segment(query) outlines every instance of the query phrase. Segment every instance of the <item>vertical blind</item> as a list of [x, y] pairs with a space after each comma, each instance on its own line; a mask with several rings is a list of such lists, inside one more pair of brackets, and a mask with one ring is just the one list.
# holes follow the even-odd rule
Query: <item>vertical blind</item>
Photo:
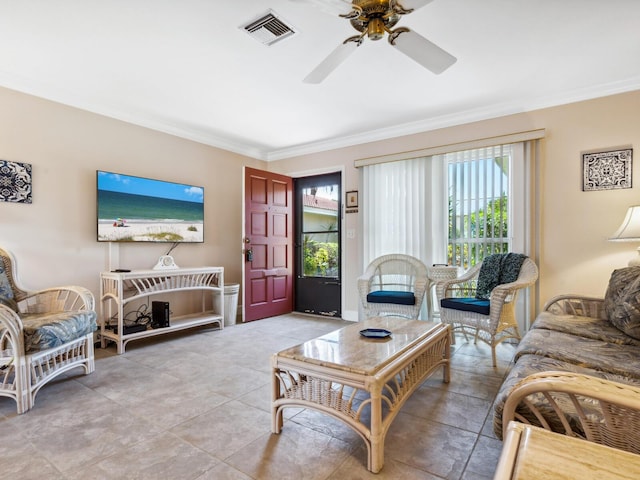
[[442, 162], [434, 162], [432, 158], [420, 158], [367, 166], [363, 168], [363, 231], [366, 235], [363, 239], [363, 252], [364, 266], [381, 255], [393, 253], [402, 253], [414, 256], [427, 264], [444, 262], [446, 246], [446, 217], [442, 217], [446, 209]]
[[510, 195], [510, 179], [512, 152], [512, 145], [501, 145], [451, 153], [443, 156], [448, 169], [449, 203], [448, 264], [463, 266], [466, 269], [481, 262], [483, 258], [493, 253], [505, 253], [510, 251], [509, 225]]

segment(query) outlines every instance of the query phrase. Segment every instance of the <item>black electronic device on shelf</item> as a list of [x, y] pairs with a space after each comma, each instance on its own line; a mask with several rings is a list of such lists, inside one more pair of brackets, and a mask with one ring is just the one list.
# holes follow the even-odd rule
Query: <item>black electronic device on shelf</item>
[[[134, 323], [132, 324], [127, 324], [123, 325], [123, 335], [127, 335], [147, 330], [147, 324]], [[118, 334], [118, 329], [117, 324], [111, 327], [116, 335]]]
[[152, 328], [164, 328], [170, 326], [170, 311], [169, 302], [161, 301], [152, 301], [152, 320], [151, 324]]

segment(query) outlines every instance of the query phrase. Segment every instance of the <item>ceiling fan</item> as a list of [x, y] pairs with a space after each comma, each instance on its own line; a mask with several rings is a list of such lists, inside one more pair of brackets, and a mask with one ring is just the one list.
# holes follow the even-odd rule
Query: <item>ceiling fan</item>
[[348, 19], [353, 27], [360, 33], [345, 40], [304, 79], [305, 83], [320, 83], [344, 61], [367, 37], [371, 40], [379, 40], [387, 34], [389, 44], [435, 74], [440, 74], [456, 62], [456, 58], [424, 37], [405, 27], [393, 28], [402, 17], [428, 4], [431, 0], [307, 0], [315, 4], [327, 11], [331, 10], [343, 18]]

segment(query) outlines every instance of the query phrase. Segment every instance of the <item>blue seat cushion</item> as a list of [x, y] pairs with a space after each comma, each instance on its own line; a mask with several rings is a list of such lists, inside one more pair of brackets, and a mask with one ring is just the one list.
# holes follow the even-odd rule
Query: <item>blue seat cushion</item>
[[445, 298], [441, 300], [441, 307], [455, 310], [473, 312], [485, 315], [489, 315], [490, 309], [490, 300], [479, 299], [470, 297], [468, 298]]
[[392, 304], [411, 305], [415, 305], [416, 301], [415, 296], [413, 292], [384, 290], [380, 290], [378, 291], [370, 292], [367, 296], [367, 302], [372, 303], [385, 303]]
[[94, 310], [81, 310], [77, 311], [40, 314], [21, 314], [24, 327], [24, 333], [25, 353], [31, 353], [59, 346], [93, 332], [97, 329], [96, 319], [97, 315]]

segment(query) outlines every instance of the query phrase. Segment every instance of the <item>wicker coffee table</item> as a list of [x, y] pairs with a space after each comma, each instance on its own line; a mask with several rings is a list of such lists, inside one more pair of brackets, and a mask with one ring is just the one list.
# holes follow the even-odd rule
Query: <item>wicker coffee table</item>
[[[450, 378], [450, 340], [449, 325], [395, 317], [375, 317], [343, 328], [273, 355], [272, 432], [278, 434], [283, 426], [283, 409], [287, 407], [312, 408], [341, 420], [359, 434], [366, 443], [368, 451], [368, 470], [378, 473], [384, 464], [384, 440], [391, 423], [406, 400], [438, 367], [443, 367], [443, 381], [448, 383]], [[392, 332], [390, 336], [382, 338], [364, 338], [359, 332], [365, 329], [382, 329]]]

